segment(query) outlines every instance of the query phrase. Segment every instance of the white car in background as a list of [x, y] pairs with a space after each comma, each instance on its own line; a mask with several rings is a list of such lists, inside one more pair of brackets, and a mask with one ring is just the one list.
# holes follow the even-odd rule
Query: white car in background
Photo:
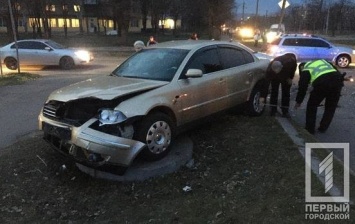
[[46, 66], [51, 65], [59, 65], [63, 69], [72, 69], [75, 65], [86, 64], [93, 60], [93, 55], [89, 51], [83, 50], [79, 50], [67, 48], [60, 44], [54, 41], [46, 39], [28, 39], [26, 40], [21, 40], [17, 41], [17, 44], [19, 60], [17, 59], [16, 44], [15, 42], [6, 45], [0, 49], [1, 62], [6, 65], [7, 69], [16, 70], [18, 67], [18, 60], [20, 63], [20, 65], [42, 65]]
[[116, 30], [110, 30], [106, 32], [106, 35], [118, 35], [118, 31]]

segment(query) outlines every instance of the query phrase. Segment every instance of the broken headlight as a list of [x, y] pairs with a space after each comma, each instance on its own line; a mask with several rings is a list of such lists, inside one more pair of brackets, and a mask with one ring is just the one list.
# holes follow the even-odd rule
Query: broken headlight
[[108, 109], [102, 109], [98, 112], [100, 113], [99, 116], [100, 125], [113, 124], [115, 124], [123, 122], [128, 118], [120, 111]]

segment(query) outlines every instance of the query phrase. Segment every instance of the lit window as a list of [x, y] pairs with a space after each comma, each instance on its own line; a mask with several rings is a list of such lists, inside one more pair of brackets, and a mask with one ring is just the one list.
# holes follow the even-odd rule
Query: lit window
[[75, 13], [76, 12], [80, 12], [80, 5], [75, 5], [73, 6], [74, 8]]
[[56, 12], [55, 11], [55, 5], [46, 5], [46, 11]]
[[71, 19], [71, 27], [79, 27], [79, 19]]
[[[61, 18], [59, 18], [58, 21], [58, 27], [64, 27], [64, 24], [65, 20]], [[70, 27], [70, 19], [66, 19], [66, 26], [69, 27]]]
[[48, 21], [50, 25], [50, 27], [57, 27], [56, 24], [57, 26], [56, 22], [56, 19], [54, 18], [49, 18]]

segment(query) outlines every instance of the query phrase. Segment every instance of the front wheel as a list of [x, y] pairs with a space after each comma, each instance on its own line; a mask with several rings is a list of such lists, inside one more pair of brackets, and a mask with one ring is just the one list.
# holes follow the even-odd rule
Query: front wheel
[[349, 66], [351, 60], [349, 56], [345, 55], [341, 55], [337, 57], [336, 64], [341, 68], [345, 68]]
[[11, 57], [7, 58], [4, 60], [4, 62], [5, 64], [8, 69], [12, 70], [16, 70], [18, 68], [18, 64], [16, 59]]
[[133, 138], [146, 144], [146, 146], [141, 153], [143, 159], [150, 160], [158, 160], [166, 156], [170, 149], [171, 144], [173, 136], [175, 130], [173, 122], [171, 118], [167, 115], [163, 113], [156, 113], [149, 115], [137, 124], [135, 130], [135, 136]]
[[261, 102], [260, 101], [261, 93], [261, 89], [257, 84], [253, 89], [250, 95], [249, 100], [247, 103], [247, 113], [251, 116], [259, 116], [263, 113], [265, 108], [265, 104]]
[[65, 56], [66, 57], [62, 57], [60, 60], [59, 64], [62, 69], [68, 70], [73, 68], [75, 64], [74, 65], [74, 61], [71, 57]]

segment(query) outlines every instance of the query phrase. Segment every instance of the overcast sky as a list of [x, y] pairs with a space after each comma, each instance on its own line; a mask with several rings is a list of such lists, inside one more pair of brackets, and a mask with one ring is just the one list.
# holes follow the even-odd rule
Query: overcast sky
[[[258, 14], [261, 15], [265, 15], [266, 13], [271, 14], [278, 12], [281, 10], [280, 6], [277, 4], [282, 0], [259, 0]], [[246, 14], [255, 14], [256, 12], [256, 6], [257, 0], [244, 0], [245, 5], [244, 12]], [[243, 0], [236, 0], [238, 7], [237, 15], [241, 15], [242, 14], [242, 10]], [[302, 0], [286, 0], [291, 4], [300, 4], [304, 1]]]

